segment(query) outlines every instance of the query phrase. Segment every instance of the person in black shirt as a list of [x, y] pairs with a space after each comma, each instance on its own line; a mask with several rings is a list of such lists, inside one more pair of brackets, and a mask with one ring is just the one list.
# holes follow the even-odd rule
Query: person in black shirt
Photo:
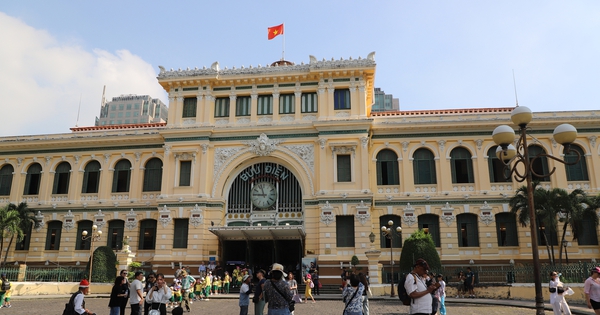
[[[148, 293], [153, 287], [156, 282], [156, 275], [154, 272], [150, 272], [146, 278], [146, 283], [144, 288], [143, 291], [147, 295]], [[151, 303], [145, 303], [144, 306], [144, 315], [148, 315], [149, 311], [150, 311]]]
[[125, 313], [125, 308], [126, 308], [129, 297], [129, 286], [130, 284], [128, 280], [128, 271], [126, 270], [121, 270], [119, 275], [123, 277], [125, 281], [121, 284], [121, 294], [126, 293], [126, 295], [122, 295], [120, 299], [119, 298], [120, 308], [120, 315], [124, 315]]

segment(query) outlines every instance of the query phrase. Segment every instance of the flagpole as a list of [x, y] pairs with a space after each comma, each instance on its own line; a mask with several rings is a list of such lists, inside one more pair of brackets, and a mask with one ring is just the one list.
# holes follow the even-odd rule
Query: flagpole
[[[282, 51], [282, 59], [281, 59], [282, 61], [285, 60], [285, 29], [283, 33]], [[285, 28], [285, 23], [283, 23], [283, 27]]]

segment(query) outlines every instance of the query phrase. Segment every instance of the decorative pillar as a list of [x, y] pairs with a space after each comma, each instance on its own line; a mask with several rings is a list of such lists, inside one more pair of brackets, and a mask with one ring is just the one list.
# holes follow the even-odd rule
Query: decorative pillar
[[382, 284], [382, 272], [383, 265], [379, 263], [379, 258], [381, 254], [381, 251], [373, 248], [365, 252], [368, 260], [369, 280], [372, 285], [378, 285]]

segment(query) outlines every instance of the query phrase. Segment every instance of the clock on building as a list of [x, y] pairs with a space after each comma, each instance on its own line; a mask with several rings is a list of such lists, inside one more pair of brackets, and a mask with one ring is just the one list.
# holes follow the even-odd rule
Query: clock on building
[[277, 199], [277, 191], [276, 187], [272, 184], [267, 182], [259, 182], [254, 184], [251, 193], [251, 199], [254, 206], [261, 209], [266, 209], [274, 205]]

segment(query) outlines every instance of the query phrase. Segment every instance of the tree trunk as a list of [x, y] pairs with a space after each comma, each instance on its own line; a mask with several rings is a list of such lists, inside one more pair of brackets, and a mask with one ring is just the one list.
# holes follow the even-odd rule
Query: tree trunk
[[568, 221], [565, 221], [565, 222], [563, 226], [563, 231], [560, 244], [560, 248], [559, 255], [560, 262], [562, 265], [562, 252], [563, 254], [564, 243], [566, 235], [566, 228], [567, 230]]
[[549, 259], [552, 265], [554, 265], [554, 262], [553, 257], [551, 251], [551, 249], [549, 245], [548, 239], [545, 232], [541, 234], [543, 235], [545, 241]]
[[6, 265], [6, 263], [8, 255], [8, 251], [9, 251], [13, 241], [14, 237], [14, 235], [12, 235], [10, 239], [9, 243], [7, 247], [7, 252], [5, 256], [4, 255], [4, 259], [2, 265]]
[[2, 237], [0, 237], [0, 262], [2, 261], [3, 245], [4, 238]]

